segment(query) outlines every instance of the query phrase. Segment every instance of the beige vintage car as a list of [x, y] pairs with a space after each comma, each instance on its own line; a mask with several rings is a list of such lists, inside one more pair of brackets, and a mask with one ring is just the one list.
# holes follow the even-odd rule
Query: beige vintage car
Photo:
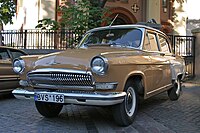
[[36, 107], [39, 113], [46, 117], [54, 117], [58, 115], [65, 104], [93, 105], [98, 106], [109, 106], [113, 108], [113, 113], [116, 123], [123, 126], [126, 126], [132, 123], [136, 115], [138, 107], [139, 98], [146, 99], [162, 92], [168, 91], [168, 95], [171, 100], [177, 100], [181, 93], [181, 81], [184, 77], [185, 73], [185, 64], [183, 58], [173, 55], [170, 42], [165, 34], [160, 31], [153, 28], [141, 25], [119, 25], [117, 26], [110, 26], [93, 29], [87, 32], [76, 49], [69, 49], [64, 51], [41, 56], [24, 56], [14, 61], [13, 66], [14, 71], [19, 74], [21, 79], [20, 83], [21, 87], [13, 91], [16, 98], [25, 99], [34, 99]]
[[9, 93], [14, 89], [18, 87], [19, 87], [19, 75], [14, 72], [13, 70], [12, 63], [13, 59], [18, 58], [23, 55], [27, 55], [24, 51], [8, 47], [2, 46], [0, 46], [0, 93], [5, 93], [9, 92]]

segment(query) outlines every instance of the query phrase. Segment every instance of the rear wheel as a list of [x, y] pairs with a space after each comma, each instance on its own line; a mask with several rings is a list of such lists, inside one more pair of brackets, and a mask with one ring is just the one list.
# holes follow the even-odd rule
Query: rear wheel
[[170, 99], [170, 100], [174, 101], [179, 99], [180, 96], [182, 91], [181, 84], [181, 80], [178, 78], [174, 83], [173, 87], [169, 90], [168, 91], [168, 95]]
[[114, 106], [113, 115], [116, 122], [118, 124], [121, 126], [126, 126], [130, 125], [133, 121], [136, 115], [138, 107], [138, 95], [136, 87], [136, 85], [134, 85], [132, 80], [130, 80], [126, 83], [124, 91], [127, 93], [123, 102], [119, 104]]
[[54, 103], [42, 102], [35, 101], [35, 104], [37, 109], [40, 114], [46, 117], [54, 117], [58, 116], [58, 115], [62, 109], [63, 105], [61, 104]]

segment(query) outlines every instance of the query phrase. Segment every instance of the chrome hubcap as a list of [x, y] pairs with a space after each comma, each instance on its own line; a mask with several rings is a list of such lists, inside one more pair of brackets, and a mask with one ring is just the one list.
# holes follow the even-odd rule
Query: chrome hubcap
[[125, 109], [128, 116], [130, 117], [134, 114], [136, 105], [136, 98], [135, 89], [134, 91], [133, 87], [129, 87], [127, 90], [127, 94], [125, 98]]

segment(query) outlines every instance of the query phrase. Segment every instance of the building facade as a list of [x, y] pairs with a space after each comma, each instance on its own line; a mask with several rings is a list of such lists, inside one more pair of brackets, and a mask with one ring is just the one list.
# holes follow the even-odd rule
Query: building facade
[[[180, 19], [185, 19], [187, 18], [185, 12], [184, 6], [183, 6], [186, 2], [186, 0], [111, 0], [107, 0], [105, 6], [109, 9], [111, 13], [105, 15], [109, 16], [112, 20], [118, 13], [118, 16], [114, 23], [115, 24], [132, 24], [140, 22], [146, 22], [151, 19], [155, 19], [157, 23], [162, 25], [162, 31], [163, 31], [170, 34], [179, 34], [185, 35], [186, 33], [186, 21], [178, 20], [180, 22], [176, 24], [174, 20], [174, 16], [181, 16]], [[59, 21], [61, 17], [61, 14], [57, 11], [57, 7], [60, 5], [64, 4], [67, 0], [17, 0], [17, 18], [15, 22], [16, 28], [17, 29], [34, 29], [37, 24], [39, 19], [40, 20], [46, 18], [50, 18], [54, 20]], [[179, 6], [176, 6], [176, 1], [178, 1]], [[76, 0], [70, 0], [74, 2]], [[181, 1], [181, 6], [180, 4]]]
[[109, 8], [112, 13], [111, 13], [110, 17], [112, 18], [118, 14], [119, 14], [118, 18], [115, 23], [118, 24], [130, 24], [140, 22], [146, 22], [151, 19], [155, 19], [157, 23], [162, 25], [162, 29], [164, 32], [171, 33], [172, 31], [172, 26], [169, 20], [172, 20], [172, 15], [173, 11], [172, 8], [173, 4], [172, 1], [168, 0], [108, 0], [105, 6]]

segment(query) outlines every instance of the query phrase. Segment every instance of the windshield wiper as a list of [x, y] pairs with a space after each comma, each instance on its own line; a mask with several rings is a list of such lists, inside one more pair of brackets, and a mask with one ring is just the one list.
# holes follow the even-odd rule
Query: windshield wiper
[[87, 44], [88, 47], [97, 46], [111, 46], [113, 44], [105, 43], [97, 43], [95, 44], [88, 44], [90, 45]]

